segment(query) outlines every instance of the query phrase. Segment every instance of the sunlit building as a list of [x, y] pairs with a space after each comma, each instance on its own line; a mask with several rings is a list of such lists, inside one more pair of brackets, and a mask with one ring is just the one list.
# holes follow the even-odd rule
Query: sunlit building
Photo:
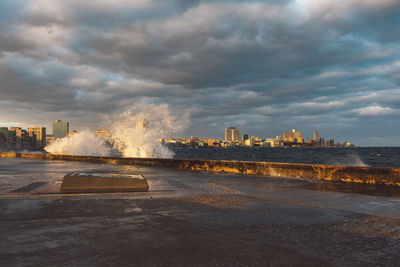
[[220, 147], [221, 145], [221, 141], [217, 139], [209, 138], [208, 140], [207, 138], [207, 143], [208, 147]]
[[28, 127], [27, 131], [30, 137], [34, 137], [36, 141], [36, 149], [43, 149], [46, 144], [46, 129], [45, 127], [35, 126], [33, 127]]
[[251, 139], [248, 139], [244, 141], [244, 145], [247, 146], [251, 147], [254, 146], [255, 140], [253, 138], [249, 138]]
[[316, 131], [314, 131], [313, 139], [314, 143], [317, 143], [319, 141], [318, 136], [318, 132]]
[[239, 130], [236, 128], [234, 127], [230, 127], [225, 129], [225, 141], [228, 142], [235, 142], [239, 141]]
[[297, 143], [302, 143], [304, 142], [302, 134], [302, 132], [299, 132], [294, 129], [293, 128], [291, 132], [284, 132], [283, 135], [283, 140], [284, 142]]
[[30, 150], [34, 149], [36, 145], [36, 136], [30, 136], [28, 132], [19, 127], [10, 127], [9, 130], [11, 132], [15, 132], [15, 149], [18, 150], [24, 150], [22, 149]]
[[268, 137], [265, 141], [268, 145], [270, 147], [280, 147], [281, 145], [281, 141], [277, 139], [269, 138]]

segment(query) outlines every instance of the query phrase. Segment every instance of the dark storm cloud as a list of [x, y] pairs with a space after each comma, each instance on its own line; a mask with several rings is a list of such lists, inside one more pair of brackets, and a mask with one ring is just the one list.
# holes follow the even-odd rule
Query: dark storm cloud
[[[66, 116], [74, 125], [94, 127], [100, 115], [140, 101], [170, 104], [175, 114], [192, 113], [187, 135], [221, 136], [225, 126], [235, 125], [246, 132], [266, 137], [281, 134], [282, 130], [296, 127], [308, 134], [317, 129], [326, 134], [334, 133], [338, 137], [366, 143], [369, 139], [381, 144], [400, 144], [397, 136], [400, 105], [400, 38], [398, 28], [400, 21], [400, 3], [395, 0], [350, 0], [345, 2], [306, 0], [266, 1], [205, 1], [157, 0], [81, 2], [76, 0], [62, 1], [4, 1], [0, 2], [0, 100], [10, 113], [20, 114], [8, 119], [1, 113], [0, 123], [36, 120], [30, 113], [29, 107], [37, 113]], [[375, 129], [385, 129], [385, 139], [380, 139]], [[20, 117], [25, 109], [26, 118]]]

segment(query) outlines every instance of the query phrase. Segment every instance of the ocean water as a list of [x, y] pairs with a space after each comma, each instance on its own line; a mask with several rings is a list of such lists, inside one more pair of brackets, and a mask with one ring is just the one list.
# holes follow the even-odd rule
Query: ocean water
[[336, 165], [359, 166], [382, 167], [393, 167], [400, 168], [400, 147], [373, 147], [351, 148], [265, 148], [259, 147], [255, 148], [243, 147], [221, 148], [174, 148], [174, 158], [181, 159], [200, 159], [223, 160], [252, 161], [273, 162], [294, 163], [315, 164]]

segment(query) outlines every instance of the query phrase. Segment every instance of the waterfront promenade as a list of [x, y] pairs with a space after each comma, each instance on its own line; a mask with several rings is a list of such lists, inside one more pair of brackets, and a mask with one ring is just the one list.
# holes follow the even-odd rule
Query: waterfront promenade
[[[335, 265], [370, 266], [374, 265], [397, 266], [400, 259], [400, 191], [397, 187], [336, 183], [316, 180], [275, 178], [252, 175], [188, 171], [173, 169], [67, 161], [14, 158], [0, 158], [0, 266], [101, 266], [120, 265], [159, 266], [244, 266], [285, 265], [308, 266]], [[64, 175], [73, 171], [116, 172], [126, 174], [141, 174], [148, 180], [150, 188], [148, 192], [61, 195], [56, 191]]]

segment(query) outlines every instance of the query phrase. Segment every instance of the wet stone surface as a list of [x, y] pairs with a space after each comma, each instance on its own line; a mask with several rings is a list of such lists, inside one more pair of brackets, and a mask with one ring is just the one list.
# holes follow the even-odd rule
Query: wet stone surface
[[[377, 266], [398, 266], [400, 259], [400, 199], [394, 188], [380, 187], [376, 188], [301, 180], [225, 174], [204, 173], [141, 167], [93, 164], [89, 163], [0, 158], [0, 266], [108, 266], [112, 265], [167, 266], [244, 266], [286, 265], [293, 266]], [[121, 194], [79, 194], [63, 195], [51, 194], [33, 195], [28, 192], [45, 183], [56, 183], [66, 174], [73, 171], [107, 171], [128, 174], [141, 174], [148, 179], [150, 187], [148, 192]]]

